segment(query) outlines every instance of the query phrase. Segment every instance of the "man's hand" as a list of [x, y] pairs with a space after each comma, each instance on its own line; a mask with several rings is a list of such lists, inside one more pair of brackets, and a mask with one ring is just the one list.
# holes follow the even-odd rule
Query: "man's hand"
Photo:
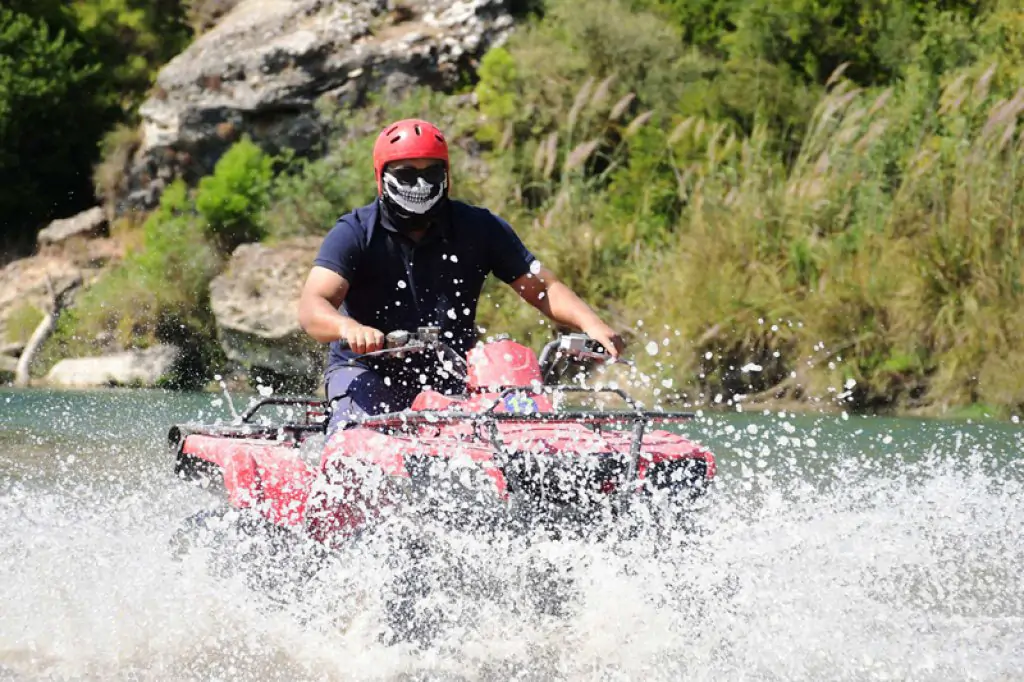
[[599, 342], [605, 350], [614, 358], [619, 358], [625, 347], [625, 343], [621, 336], [605, 323], [598, 320], [583, 328], [583, 332], [593, 339]]
[[342, 323], [340, 334], [342, 339], [348, 344], [352, 351], [361, 354], [376, 351], [383, 348], [385, 338], [382, 332], [374, 328], [361, 324], [349, 319]]

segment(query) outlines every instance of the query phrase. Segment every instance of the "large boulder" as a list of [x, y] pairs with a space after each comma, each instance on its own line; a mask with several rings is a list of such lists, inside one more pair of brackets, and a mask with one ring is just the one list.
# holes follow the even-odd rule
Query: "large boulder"
[[36, 240], [41, 248], [62, 244], [73, 239], [89, 239], [103, 235], [106, 231], [108, 226], [107, 215], [102, 207], [95, 207], [68, 218], [55, 220], [48, 226], [39, 232]]
[[303, 153], [317, 150], [322, 141], [317, 102], [322, 99], [359, 104], [370, 90], [400, 91], [417, 84], [452, 89], [488, 48], [504, 41], [514, 26], [507, 0], [405, 0], [391, 8], [389, 0], [243, 0], [218, 23], [160, 71], [153, 95], [141, 106], [142, 139], [128, 182], [127, 206], [152, 208], [164, 187], [175, 176], [192, 180], [209, 173], [226, 148], [245, 133], [272, 152], [286, 147]]
[[107, 212], [101, 207], [95, 207], [70, 217], [56, 220], [37, 234], [38, 256], [70, 261], [75, 266], [88, 269], [95, 269], [122, 258], [124, 254], [122, 246], [115, 240], [108, 237], [109, 227]]
[[318, 381], [324, 358], [324, 347], [312, 340], [298, 324], [298, 299], [321, 240], [317, 238], [299, 238], [272, 245], [257, 243], [240, 245], [234, 252], [224, 272], [211, 282], [211, 307], [216, 319], [219, 340], [228, 358], [257, 374], [262, 370], [275, 379], [283, 378], [288, 385], [312, 386]]
[[46, 376], [46, 384], [69, 388], [92, 388], [114, 386], [153, 387], [171, 376], [180, 357], [179, 348], [167, 345], [159, 345], [143, 350], [134, 350], [102, 356], [65, 359], [57, 363]]

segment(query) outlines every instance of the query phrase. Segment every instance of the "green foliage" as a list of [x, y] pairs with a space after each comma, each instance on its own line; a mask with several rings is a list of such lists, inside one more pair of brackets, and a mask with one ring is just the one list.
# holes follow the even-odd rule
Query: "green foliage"
[[93, 169], [93, 181], [97, 197], [114, 197], [125, 191], [133, 157], [141, 142], [141, 132], [140, 127], [120, 124], [105, 134], [100, 143], [100, 154], [101, 160]]
[[199, 184], [195, 202], [198, 211], [203, 220], [207, 235], [223, 252], [229, 252], [242, 243], [260, 240], [266, 234], [262, 215], [268, 203], [273, 171], [273, 158], [268, 156], [246, 136], [230, 148], [217, 163], [213, 174], [202, 179]]
[[44, 312], [30, 303], [25, 302], [11, 311], [6, 320], [6, 341], [13, 343], [26, 343], [44, 317]]
[[[847, 76], [861, 85], [885, 83], [902, 74], [905, 66], [912, 62], [920, 42], [930, 33], [933, 39], [947, 34], [963, 48], [967, 47], [954, 32], [936, 31], [937, 26], [965, 25], [993, 8], [995, 3], [982, 0], [955, 0], [933, 3], [914, 0], [638, 0], [631, 0], [633, 8], [656, 12], [678, 26], [685, 42], [719, 58], [768, 63], [788, 69], [813, 83], [823, 84], [840, 65], [848, 63]], [[956, 68], [964, 63], [955, 59], [934, 64], [943, 68]]]
[[181, 51], [191, 38], [185, 19], [185, 14], [180, 0], [87, 0], [70, 3], [68, 9], [84, 43], [90, 47], [94, 62], [99, 64], [103, 77], [98, 97], [109, 98], [126, 113], [130, 115], [150, 86], [157, 69]]
[[482, 59], [478, 71], [479, 82], [475, 90], [478, 99], [480, 112], [488, 119], [488, 123], [482, 126], [478, 134], [479, 138], [487, 142], [496, 143], [500, 142], [503, 131], [495, 124], [513, 120], [519, 108], [517, 95], [521, 86], [521, 80], [515, 60], [505, 48], [497, 47], [488, 51]]
[[169, 385], [177, 387], [198, 387], [205, 383], [209, 369], [223, 361], [215, 336], [215, 324], [209, 306], [209, 283], [220, 268], [220, 259], [206, 237], [189, 199], [187, 187], [178, 180], [163, 193], [160, 206], [144, 224], [144, 248], [131, 254], [78, 297], [74, 307], [63, 314], [43, 356], [42, 368], [52, 363], [56, 358], [104, 351], [113, 348], [142, 348], [158, 343], [172, 343], [183, 349], [184, 357]]
[[4, 215], [5, 233], [27, 243], [45, 222], [86, 207], [94, 201], [89, 169], [98, 160], [98, 144], [104, 133], [119, 123], [132, 122], [135, 109], [150, 86], [155, 70], [183, 47], [190, 38], [178, 0], [79, 0], [70, 4], [61, 0], [8, 0], [0, 10], [0, 211]]
[[[0, 213], [3, 217], [5, 235], [20, 233], [26, 225], [38, 225], [52, 215], [55, 203], [58, 211], [77, 201], [66, 194], [81, 184], [78, 174], [92, 159], [92, 146], [102, 127], [102, 121], [95, 108], [89, 105], [89, 92], [96, 82], [98, 70], [83, 59], [84, 45], [68, 36], [65, 30], [50, 27], [46, 23], [0, 6]], [[67, 125], [70, 118], [76, 125]]]
[[[698, 403], [749, 395], [814, 400], [855, 409], [946, 411], [958, 405], [985, 404], [1020, 410], [1024, 397], [1016, 379], [1024, 369], [1023, 233], [1014, 220], [1022, 196], [1019, 80], [1024, 66], [1019, 13], [996, 3], [857, 3], [792, 0], [783, 3], [633, 2], [674, 18], [686, 39], [700, 45], [702, 55], [667, 49], [662, 67], [655, 58], [647, 71], [629, 69], [638, 46], [598, 40], [609, 56], [578, 59], [575, 38], [601, 20], [628, 22], [610, 7], [585, 18], [573, 17], [555, 0], [541, 23], [517, 35], [483, 68], [477, 94], [485, 117], [479, 139], [492, 145], [487, 201], [502, 208], [540, 257], [640, 345], [669, 340], [657, 357], [641, 362], [653, 374], [671, 379], [678, 398]], [[500, 287], [490, 287], [481, 311], [482, 325], [525, 338], [547, 329]], [[620, 123], [592, 100], [607, 89], [610, 100], [635, 94]], [[641, 97], [660, 67], [677, 76], [680, 87], [664, 86], [660, 98]], [[602, 61], [623, 66], [615, 81], [602, 81]], [[577, 173], [559, 172], [590, 141]], [[740, 369], [750, 363], [763, 367], [754, 374]]]

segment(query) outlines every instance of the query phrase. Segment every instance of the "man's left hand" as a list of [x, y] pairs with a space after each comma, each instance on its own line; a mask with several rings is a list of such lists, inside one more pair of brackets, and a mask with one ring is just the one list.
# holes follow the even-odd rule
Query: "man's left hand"
[[625, 349], [625, 343], [620, 334], [616, 332], [609, 326], [602, 322], [598, 322], [582, 330], [586, 334], [593, 339], [599, 342], [605, 350], [614, 358], [618, 358]]

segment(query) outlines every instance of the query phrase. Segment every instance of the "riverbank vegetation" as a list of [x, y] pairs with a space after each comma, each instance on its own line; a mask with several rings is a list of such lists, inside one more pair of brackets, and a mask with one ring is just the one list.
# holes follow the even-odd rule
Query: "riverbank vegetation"
[[[340, 122], [331, 153], [321, 159], [266, 159], [243, 143], [232, 159], [247, 158], [231, 181], [226, 166], [190, 193], [178, 189], [144, 227], [146, 257], [173, 301], [147, 301], [148, 284], [137, 284], [141, 303], [116, 321], [101, 320], [104, 292], [98, 284], [63, 326], [60, 338], [84, 337], [110, 325], [132, 331], [149, 315], [196, 330], [192, 344], [212, 338], [203, 287], [233, 243], [325, 232], [341, 213], [373, 197], [369, 153], [377, 123], [411, 113], [440, 121], [456, 141], [454, 186], [458, 197], [483, 203], [508, 218], [538, 255], [627, 333], [661, 397], [696, 404], [787, 399], [822, 402], [854, 410], [940, 413], [978, 403], [1002, 414], [1024, 407], [1024, 279], [1020, 221], [1023, 89], [1024, 17], [1012, 3], [995, 0], [856, 2], [849, 0], [589, 0], [587, 13], [571, 0], [547, 0], [503, 48], [491, 49], [466, 92], [476, 103], [419, 91], [403, 102], [374, 103], [360, 111], [324, 111]], [[539, 344], [548, 331], [502, 287], [491, 285], [481, 308], [481, 326]], [[154, 240], [177, 220], [193, 226], [211, 255], [197, 278], [183, 273], [172, 246]], [[131, 258], [122, 268], [143, 267]]]

